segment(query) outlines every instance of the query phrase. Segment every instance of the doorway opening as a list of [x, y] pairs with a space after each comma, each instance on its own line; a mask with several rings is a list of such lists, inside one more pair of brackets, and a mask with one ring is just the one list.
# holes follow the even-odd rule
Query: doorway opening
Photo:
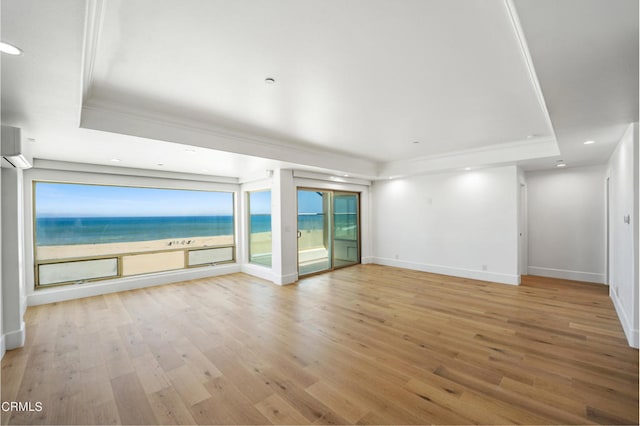
[[610, 255], [610, 243], [611, 245], [610, 237], [610, 194], [610, 178], [606, 176], [605, 187], [605, 252], [605, 285], [611, 285], [611, 273], [610, 264], [611, 260]]
[[528, 246], [527, 223], [528, 218], [527, 213], [527, 188], [524, 183], [520, 183], [519, 192], [519, 203], [518, 234], [518, 272], [520, 279], [524, 275], [528, 275]]
[[297, 194], [298, 218], [298, 270], [299, 276], [307, 275], [331, 270], [360, 263], [360, 218], [359, 193], [312, 189], [298, 189]]

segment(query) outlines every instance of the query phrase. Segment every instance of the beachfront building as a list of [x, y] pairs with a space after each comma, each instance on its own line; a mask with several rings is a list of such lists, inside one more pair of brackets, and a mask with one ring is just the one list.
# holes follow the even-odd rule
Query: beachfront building
[[0, 241], [3, 424], [207, 424], [638, 423], [639, 268], [638, 7], [637, 0], [361, 0], [353, 1], [1, 0], [2, 151]]

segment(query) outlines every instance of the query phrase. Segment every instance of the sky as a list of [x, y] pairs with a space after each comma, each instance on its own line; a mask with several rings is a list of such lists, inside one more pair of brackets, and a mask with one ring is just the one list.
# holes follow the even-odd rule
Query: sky
[[233, 215], [233, 193], [220, 192], [126, 187], [37, 182], [35, 186], [36, 217], [113, 217], [156, 216], [208, 216]]
[[[222, 192], [110, 186], [41, 182], [35, 182], [36, 217], [118, 217], [181, 216], [213, 216], [233, 214], [233, 193]], [[322, 213], [322, 198], [316, 191], [306, 190], [298, 190], [298, 213]], [[251, 192], [250, 206], [252, 214], [271, 214], [271, 191]]]
[[253, 215], [257, 214], [262, 215], [271, 213], [271, 191], [261, 191], [257, 192], [250, 192], [250, 213]]
[[318, 194], [318, 192], [311, 190], [298, 190], [298, 213], [322, 213], [322, 196]]

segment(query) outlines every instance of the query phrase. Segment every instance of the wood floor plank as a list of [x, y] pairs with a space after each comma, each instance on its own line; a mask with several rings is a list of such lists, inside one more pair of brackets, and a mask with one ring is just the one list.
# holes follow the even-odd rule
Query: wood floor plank
[[254, 405], [273, 425], [299, 425], [310, 424], [308, 420], [293, 407], [278, 395], [276, 393]]
[[194, 374], [190, 368], [186, 365], [184, 365], [166, 372], [166, 373], [170, 380], [172, 385], [180, 396], [181, 396], [185, 404], [189, 407], [210, 397], [209, 393], [201, 382], [198, 376]]
[[246, 367], [243, 363], [235, 359], [226, 358], [228, 354], [220, 355], [220, 351], [209, 352], [209, 356], [215, 359], [224, 377], [230, 380], [247, 399], [253, 403], [257, 403], [272, 395], [274, 391], [264, 378], [256, 371]]
[[[505, 424], [510, 422], [507, 418], [502, 416], [496, 411], [488, 409], [488, 407], [469, 404], [462, 400], [461, 396], [464, 392], [457, 394], [450, 391], [451, 386], [447, 385], [444, 389], [431, 385], [434, 381], [429, 379], [425, 381], [415, 379], [411, 379], [407, 384], [407, 388], [418, 396], [428, 398], [438, 404], [460, 414], [481, 424]], [[473, 422], [468, 419], [465, 424]]]
[[120, 419], [123, 424], [146, 425], [155, 424], [156, 420], [143, 388], [134, 372], [111, 379], [111, 385], [117, 406]]
[[234, 274], [29, 308], [25, 316], [27, 334], [24, 348], [8, 352], [2, 360], [2, 400], [42, 401], [43, 412], [2, 412], [2, 424], [466, 424], [638, 424], [638, 351], [628, 346], [606, 286], [540, 277], [525, 277], [519, 287], [375, 265], [359, 265], [302, 279], [296, 285], [281, 287], [245, 274]]
[[152, 354], [149, 353], [143, 356], [135, 358], [131, 361], [132, 365], [138, 376], [140, 382], [147, 394], [151, 394], [171, 386], [170, 379]]
[[16, 397], [23, 378], [28, 359], [28, 352], [23, 349], [18, 349], [16, 350], [7, 352], [2, 361], [2, 365], [0, 377], [2, 400], [5, 401], [16, 401]]
[[191, 370], [199, 379], [203, 383], [208, 381], [212, 378], [221, 376], [222, 374], [214, 364], [193, 344], [187, 338], [181, 338], [171, 343], [173, 348]]
[[196, 424], [203, 425], [228, 425], [235, 424], [232, 414], [226, 408], [223, 402], [212, 397], [210, 397], [192, 406], [190, 410]]
[[337, 388], [333, 387], [327, 383], [320, 381], [318, 381], [304, 390], [308, 393], [326, 405], [339, 415], [344, 418], [350, 423], [354, 424], [367, 414], [366, 410], [360, 407], [355, 402], [351, 401], [343, 394]]
[[211, 396], [228, 414], [232, 420], [231, 424], [269, 424], [267, 418], [246, 398], [242, 394], [232, 382], [223, 376], [211, 379], [204, 385]]
[[187, 407], [177, 392], [173, 387], [169, 386], [147, 395], [152, 409], [159, 424], [175, 425], [180, 424], [188, 425], [189, 424], [195, 424], [195, 421]]

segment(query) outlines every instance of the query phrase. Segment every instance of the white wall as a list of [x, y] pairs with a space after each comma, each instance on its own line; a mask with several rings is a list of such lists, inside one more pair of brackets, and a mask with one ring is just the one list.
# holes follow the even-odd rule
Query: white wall
[[[2, 239], [1, 230], [2, 216], [2, 212], [1, 193], [0, 195], [0, 359], [4, 356], [6, 349], [5, 341], [4, 336], [3, 319], [3, 314], [2, 283]], [[1, 172], [0, 174], [0, 192], [2, 187]], [[1, 62], [2, 62], [0, 57], [0, 82], [1, 80]], [[1, 110], [0, 112], [0, 118], [1, 116]], [[2, 160], [0, 157], [0, 163]], [[1, 88], [0, 93], [1, 95]]]
[[297, 224], [297, 210], [293, 170], [275, 170], [273, 176], [272, 199], [272, 266], [275, 283], [282, 285], [294, 283], [298, 279], [297, 260], [297, 240], [296, 236]]
[[[2, 215], [2, 208], [1, 195], [0, 197], [0, 359], [4, 356], [6, 349], [5, 341], [4, 336], [3, 319], [3, 311], [2, 304], [3, 306], [2, 289], [3, 284], [2, 275], [2, 235], [1, 231]], [[1, 173], [0, 174], [0, 190], [2, 186]]]
[[393, 180], [375, 182], [372, 188], [372, 225], [374, 262], [381, 264], [511, 284], [519, 284], [518, 265], [518, 172], [516, 166], [509, 166], [463, 172], [429, 175]]
[[23, 212], [22, 192], [23, 182], [23, 173], [21, 169], [9, 168], [1, 168], [2, 179], [1, 183], [2, 215], [1, 219], [3, 253], [2, 254], [2, 313], [3, 317], [2, 324], [2, 331], [4, 344], [7, 350], [23, 346], [25, 337], [25, 326], [23, 318], [26, 307], [24, 277], [24, 240], [22, 216]]
[[[638, 184], [638, 122], [630, 125], [611, 157], [608, 164], [608, 175], [610, 179], [610, 215], [609, 219], [610, 235], [610, 294], [630, 345], [637, 348], [639, 344], [638, 307], [639, 287], [638, 258]], [[629, 216], [629, 223], [625, 222], [625, 216]]]
[[528, 250], [528, 274], [599, 283], [605, 283], [605, 178], [606, 166], [575, 167], [531, 172], [526, 173], [527, 188]]
[[528, 272], [528, 235], [527, 204], [527, 186], [525, 173], [522, 169], [518, 168], [517, 173], [518, 183], [517, 181], [518, 203], [517, 213], [518, 215], [518, 276], [526, 275]]

